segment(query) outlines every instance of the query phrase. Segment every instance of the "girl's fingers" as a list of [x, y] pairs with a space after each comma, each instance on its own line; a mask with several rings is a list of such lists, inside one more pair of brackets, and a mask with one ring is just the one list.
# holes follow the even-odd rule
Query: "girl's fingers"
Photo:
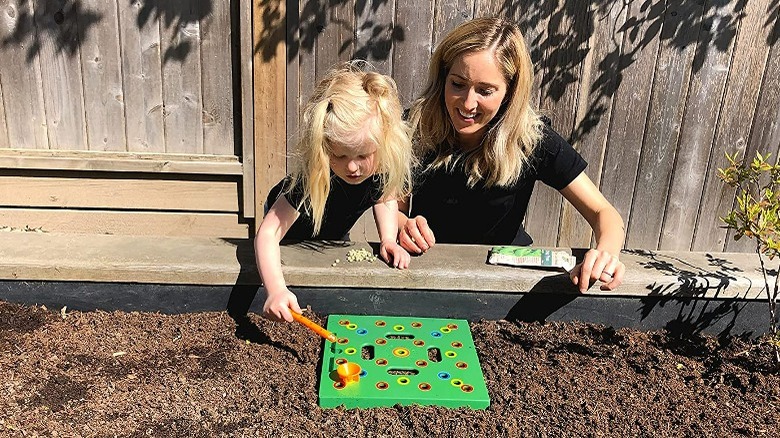
[[284, 320], [282, 321], [292, 322], [293, 320], [292, 316], [289, 309], [288, 308], [284, 308], [279, 310], [280, 321]]
[[297, 302], [297, 297], [293, 295], [290, 300], [289, 307], [290, 308], [297, 313], [302, 314], [303, 312], [299, 305], [298, 300]]

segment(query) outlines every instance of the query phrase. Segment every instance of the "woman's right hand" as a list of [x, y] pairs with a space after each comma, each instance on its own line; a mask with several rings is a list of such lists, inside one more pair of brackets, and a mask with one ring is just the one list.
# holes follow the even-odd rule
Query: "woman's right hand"
[[263, 308], [263, 315], [268, 319], [274, 321], [283, 321], [292, 322], [293, 320], [290, 310], [294, 311], [298, 313], [303, 313], [299, 306], [296, 295], [290, 291], [286, 287], [282, 290], [278, 291], [275, 293], [269, 293]]
[[435, 238], [433, 232], [428, 225], [427, 220], [422, 216], [417, 216], [407, 219], [402, 225], [399, 230], [398, 240], [400, 245], [410, 253], [421, 254], [425, 252], [435, 244]]

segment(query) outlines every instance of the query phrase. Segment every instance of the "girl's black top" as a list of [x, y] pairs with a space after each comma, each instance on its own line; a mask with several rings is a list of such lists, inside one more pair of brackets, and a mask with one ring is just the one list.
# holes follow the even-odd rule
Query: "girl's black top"
[[303, 206], [299, 206], [303, 197], [303, 185], [299, 182], [290, 192], [284, 193], [292, 180], [289, 175], [272, 188], [266, 202], [269, 207], [283, 194], [288, 202], [299, 211], [300, 215], [285, 235], [282, 240], [349, 240], [348, 233], [363, 213], [377, 203], [381, 198], [381, 181], [379, 176], [375, 175], [356, 185], [349, 184], [331, 172], [330, 191], [326, 202], [322, 225], [318, 234], [314, 235], [314, 226], [312, 218]]

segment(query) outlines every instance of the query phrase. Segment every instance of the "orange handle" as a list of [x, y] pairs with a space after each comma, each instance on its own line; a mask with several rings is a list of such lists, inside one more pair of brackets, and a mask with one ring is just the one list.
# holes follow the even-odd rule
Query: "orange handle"
[[302, 315], [291, 310], [291, 314], [296, 321], [302, 324], [320, 336], [332, 342], [337, 342], [337, 337], [333, 333], [325, 329], [319, 325]]

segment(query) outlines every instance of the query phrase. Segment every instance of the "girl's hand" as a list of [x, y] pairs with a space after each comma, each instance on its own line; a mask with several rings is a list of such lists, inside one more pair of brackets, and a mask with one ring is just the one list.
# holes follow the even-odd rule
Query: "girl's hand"
[[269, 293], [263, 308], [263, 315], [268, 319], [274, 321], [283, 321], [292, 322], [293, 320], [290, 309], [298, 313], [302, 313], [298, 303], [296, 295], [284, 287], [283, 289], [275, 293]]
[[397, 243], [388, 241], [380, 243], [380, 256], [389, 264], [399, 269], [404, 269], [408, 268], [411, 258], [408, 252]]
[[580, 292], [585, 292], [592, 283], [599, 280], [603, 283], [600, 288], [602, 290], [615, 290], [622, 282], [625, 271], [625, 265], [619, 261], [618, 257], [607, 252], [594, 249], [590, 249], [585, 255], [582, 262], [573, 268], [570, 273], [570, 277], [573, 283], [578, 286]]
[[421, 254], [425, 252], [435, 244], [435, 238], [433, 232], [428, 225], [427, 220], [422, 216], [417, 216], [413, 218], [408, 218], [400, 228], [398, 236], [398, 241], [403, 248], [410, 252]]

